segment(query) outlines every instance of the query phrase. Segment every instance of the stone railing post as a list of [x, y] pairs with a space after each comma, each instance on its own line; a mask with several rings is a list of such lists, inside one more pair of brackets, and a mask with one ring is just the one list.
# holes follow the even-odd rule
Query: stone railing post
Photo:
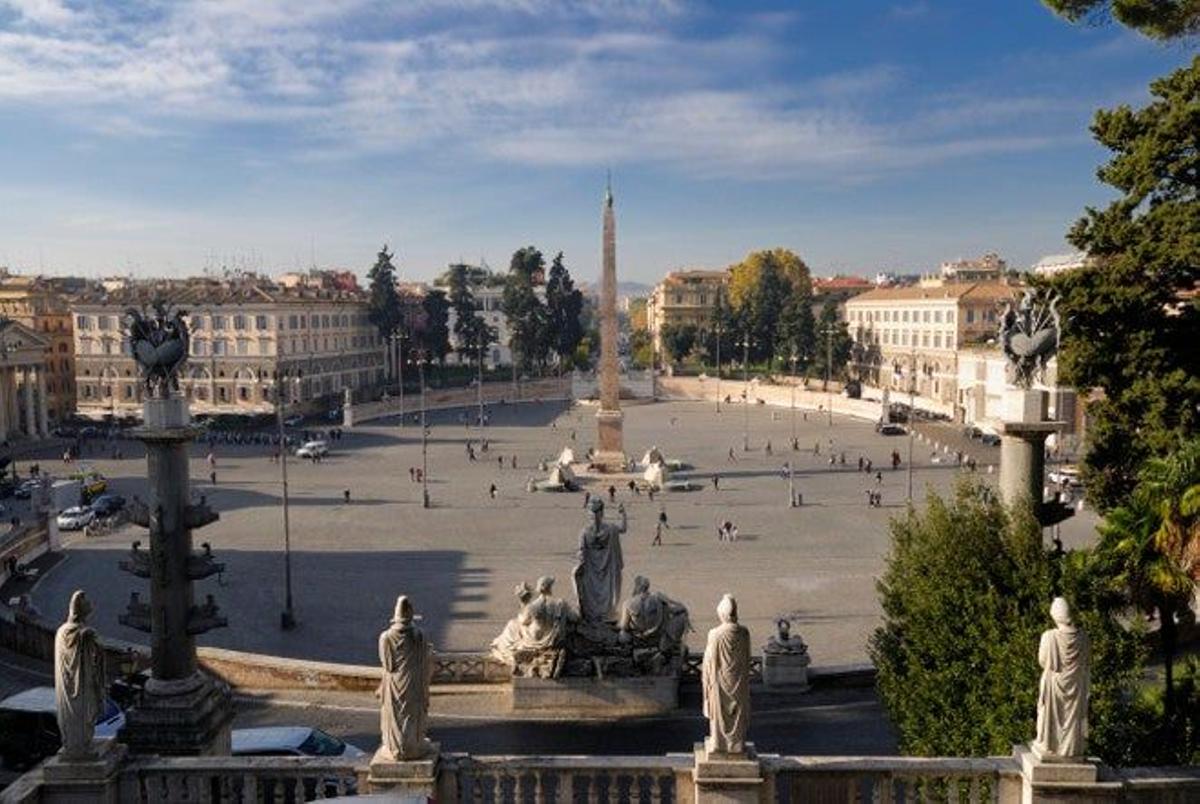
[[767, 801], [764, 769], [751, 743], [746, 743], [744, 753], [734, 754], [707, 751], [702, 742], [695, 746], [695, 762], [692, 773], [693, 804], [756, 804]]

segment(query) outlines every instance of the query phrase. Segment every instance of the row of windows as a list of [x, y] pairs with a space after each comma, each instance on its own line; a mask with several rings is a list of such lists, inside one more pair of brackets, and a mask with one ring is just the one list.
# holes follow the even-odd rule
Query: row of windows
[[[274, 316], [262, 314], [257, 315], [235, 314], [230, 315], [220, 314], [205, 315], [193, 314], [188, 317], [188, 324], [192, 331], [223, 331], [229, 329], [236, 331], [246, 331], [253, 329], [260, 331], [273, 330]], [[350, 313], [314, 314], [291, 314], [286, 317], [286, 329], [296, 330], [310, 328], [316, 329], [343, 328], [352, 326], [365, 327], [371, 325], [366, 313]], [[76, 328], [82, 331], [97, 329], [103, 331], [116, 331], [121, 329], [121, 317], [114, 315], [92, 315], [78, 314], [76, 318]]]
[[954, 349], [954, 334], [937, 332], [932, 333], [926, 332], [912, 333], [908, 330], [882, 329], [877, 331], [868, 330], [863, 334], [861, 339], [873, 343], [894, 346], [915, 346]]
[[[889, 322], [896, 323], [954, 323], [955, 317], [955, 311], [938, 309], [930, 310], [906, 310], [852, 310], [848, 312], [849, 321], [859, 323]], [[967, 310], [968, 321], [972, 320], [973, 310]]]

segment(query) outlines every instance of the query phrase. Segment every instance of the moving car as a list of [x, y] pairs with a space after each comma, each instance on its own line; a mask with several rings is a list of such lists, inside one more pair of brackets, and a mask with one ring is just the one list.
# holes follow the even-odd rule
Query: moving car
[[894, 435], [905, 435], [907, 431], [902, 425], [892, 423], [888, 423], [881, 426], [879, 429], [880, 434], [889, 436]]
[[328, 445], [325, 441], [308, 441], [295, 451], [296, 456], [301, 458], [324, 457], [329, 453]]
[[95, 498], [92, 502], [90, 507], [97, 517], [107, 517], [112, 515], [123, 509], [126, 504], [125, 499], [119, 495], [105, 493]]
[[56, 520], [58, 528], [65, 531], [81, 530], [91, 523], [95, 517], [95, 513], [90, 507], [76, 506], [63, 511], [58, 515]]
[[85, 502], [89, 501], [102, 494], [107, 490], [107, 481], [105, 477], [96, 471], [90, 470], [86, 470], [72, 475], [70, 479], [76, 479], [80, 481], [81, 485], [81, 494]]
[[[61, 736], [58, 730], [54, 687], [41, 686], [31, 688], [0, 701], [0, 756], [5, 767], [15, 770], [25, 770], [57, 752], [61, 745]], [[125, 723], [125, 714], [111, 699], [105, 699], [96, 722], [95, 737], [115, 737]]]

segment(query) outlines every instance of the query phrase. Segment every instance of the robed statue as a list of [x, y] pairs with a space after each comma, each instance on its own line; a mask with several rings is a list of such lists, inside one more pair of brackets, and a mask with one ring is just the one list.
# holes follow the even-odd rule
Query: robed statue
[[515, 651], [521, 646], [523, 639], [523, 628], [522, 621], [526, 607], [533, 598], [534, 592], [527, 582], [523, 581], [514, 590], [519, 606], [516, 616], [509, 620], [501, 633], [491, 642], [490, 652], [493, 657], [512, 668], [515, 664]]
[[1088, 707], [1090, 680], [1090, 643], [1086, 633], [1072, 623], [1069, 607], [1065, 599], [1059, 596], [1052, 603], [1050, 611], [1055, 627], [1044, 632], [1039, 645], [1038, 660], [1042, 669], [1037, 706], [1036, 737], [1032, 747], [1039, 756], [1068, 757], [1081, 757], [1085, 755], [1088, 726]]
[[750, 715], [750, 635], [748, 629], [738, 623], [737, 602], [731, 595], [725, 594], [716, 608], [720, 624], [709, 631], [702, 666], [703, 709], [709, 724], [709, 735], [705, 742], [705, 750], [711, 753], [744, 753]]
[[623, 558], [620, 536], [627, 530], [627, 520], [624, 505], [617, 507], [622, 519], [619, 525], [604, 522], [604, 502], [598, 498], [593, 498], [589, 506], [592, 519], [581, 531], [573, 577], [581, 618], [585, 623], [592, 624], [616, 621], [622, 582]]
[[379, 652], [383, 673], [379, 691], [381, 702], [381, 753], [383, 758], [395, 761], [420, 758], [430, 752], [432, 745], [426, 738], [433, 664], [433, 650], [423, 632], [415, 626], [413, 606], [405, 595], [398, 597], [391, 625], [379, 636]]
[[689, 614], [685, 606], [660, 592], [650, 592], [649, 579], [638, 575], [634, 581], [633, 595], [622, 606], [618, 625], [621, 642], [654, 647], [667, 656], [680, 653], [685, 633], [690, 630]]
[[96, 633], [86, 622], [93, 609], [83, 590], [76, 590], [71, 597], [67, 619], [58, 629], [55, 636], [54, 657], [55, 691], [57, 718], [62, 744], [59, 754], [65, 759], [86, 759], [95, 755], [93, 740], [96, 720], [102, 709], [105, 689], [103, 655]]

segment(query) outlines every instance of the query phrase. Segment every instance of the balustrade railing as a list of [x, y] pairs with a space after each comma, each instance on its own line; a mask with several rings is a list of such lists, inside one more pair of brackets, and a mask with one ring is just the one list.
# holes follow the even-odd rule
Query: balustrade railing
[[123, 771], [120, 782], [120, 801], [141, 804], [195, 802], [199, 804], [288, 804], [355, 794], [365, 787], [366, 761], [334, 757], [214, 757], [156, 758], [132, 761]]
[[870, 802], [874, 804], [914, 804], [920, 802], [948, 802], [954, 804], [983, 804], [987, 802], [1006, 804], [1020, 800], [1020, 768], [1015, 760], [1006, 758], [817, 757], [768, 757], [763, 760], [765, 776], [774, 783], [774, 800], [780, 804], [809, 804]]
[[592, 757], [572, 756], [556, 757], [534, 756], [469, 757], [459, 755], [446, 770], [454, 772], [458, 804], [552, 804], [556, 802], [599, 804], [669, 804], [678, 800], [677, 774], [690, 774], [693, 760], [690, 756], [668, 757]]

